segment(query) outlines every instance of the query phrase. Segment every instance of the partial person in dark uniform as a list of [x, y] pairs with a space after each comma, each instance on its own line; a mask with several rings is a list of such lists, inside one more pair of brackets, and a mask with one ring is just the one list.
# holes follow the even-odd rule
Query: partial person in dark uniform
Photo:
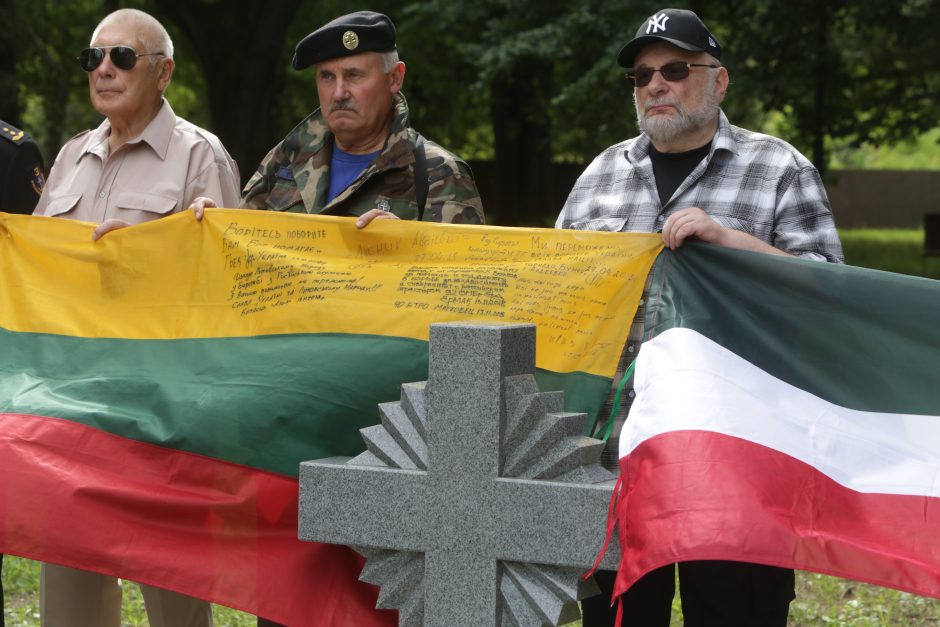
[[0, 119], [0, 211], [8, 213], [31, 214], [41, 195], [45, 181], [43, 161], [39, 148], [28, 133]]
[[[31, 214], [41, 194], [45, 182], [43, 160], [38, 146], [26, 132], [0, 119], [0, 211], [8, 213]], [[0, 627], [4, 627], [3, 598], [2, 578], [0, 578]], [[0, 553], [0, 570], [2, 570], [3, 555]]]

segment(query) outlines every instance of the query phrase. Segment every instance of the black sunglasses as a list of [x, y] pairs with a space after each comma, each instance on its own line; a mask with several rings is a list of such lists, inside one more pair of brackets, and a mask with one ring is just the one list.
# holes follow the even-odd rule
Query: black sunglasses
[[114, 66], [122, 70], [130, 70], [135, 66], [139, 57], [148, 56], [165, 55], [161, 52], [138, 54], [134, 49], [128, 46], [118, 45], [120, 46], [91, 47], [81, 51], [77, 59], [82, 69], [87, 72], [91, 72], [100, 66], [105, 57], [106, 51], [110, 50], [110, 57]]
[[664, 65], [658, 69], [654, 69], [647, 67], [641, 67], [627, 73], [626, 76], [632, 83], [635, 87], [644, 87], [648, 85], [656, 72], [660, 72], [662, 76], [665, 80], [670, 82], [683, 80], [689, 76], [692, 67], [702, 67], [715, 69], [720, 67], [719, 65], [709, 64], [696, 64], [679, 61], [681, 62], [672, 62]]

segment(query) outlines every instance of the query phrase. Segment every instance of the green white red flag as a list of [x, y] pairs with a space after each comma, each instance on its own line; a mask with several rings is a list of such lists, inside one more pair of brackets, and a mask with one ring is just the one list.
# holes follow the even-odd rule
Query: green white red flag
[[850, 267], [769, 256], [702, 245], [688, 245], [676, 252], [664, 251], [655, 267], [647, 315], [647, 337], [638, 357], [635, 382], [636, 398], [620, 439], [622, 486], [615, 510], [623, 558], [615, 590], [622, 593], [645, 572], [672, 562], [705, 559], [747, 561], [820, 572], [940, 598], [940, 282]]

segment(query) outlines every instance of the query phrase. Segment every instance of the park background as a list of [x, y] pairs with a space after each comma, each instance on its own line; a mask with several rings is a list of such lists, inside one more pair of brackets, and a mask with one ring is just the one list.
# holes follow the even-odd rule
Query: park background
[[[155, 15], [167, 28], [175, 44], [176, 73], [166, 95], [177, 114], [216, 133], [238, 163], [244, 183], [269, 149], [317, 106], [313, 72], [289, 68], [295, 42], [326, 21], [355, 9], [386, 12], [397, 25], [399, 51], [408, 68], [404, 88], [414, 128], [472, 163], [490, 225], [552, 226], [577, 175], [599, 151], [637, 133], [631, 88], [614, 59], [646, 17], [667, 5], [643, 0], [377, 0], [368, 3], [331, 0], [7, 0], [0, 40], [0, 118], [28, 130], [37, 139], [49, 168], [60, 147], [75, 133], [97, 126], [102, 118], [90, 107], [86, 76], [74, 61], [101, 17], [118, 8], [134, 6]], [[719, 39], [732, 82], [723, 107], [733, 124], [782, 136], [809, 157], [824, 176], [849, 264], [940, 278], [940, 260], [923, 257], [923, 215], [940, 209], [940, 0], [702, 0], [674, 5], [696, 11]], [[934, 625], [940, 623], [940, 602], [801, 572], [790, 625]], [[7, 625], [38, 625], [35, 569], [29, 562], [7, 558], [4, 565]], [[127, 595], [129, 624], [147, 624], [138, 597]], [[216, 614], [218, 625], [252, 625], [248, 616], [223, 611]]]
[[[297, 72], [289, 66], [295, 43], [316, 27], [347, 11], [368, 8], [389, 14], [398, 27], [399, 51], [408, 68], [404, 88], [415, 129], [472, 163], [491, 225], [551, 226], [579, 172], [602, 149], [637, 133], [631, 87], [615, 61], [617, 53], [647, 16], [662, 6], [646, 0], [450, 0], [347, 2], [334, 0], [12, 0], [0, 38], [0, 118], [27, 129], [38, 140], [48, 165], [70, 136], [99, 124], [101, 117], [90, 107], [86, 77], [75, 61], [100, 17], [119, 7], [134, 6], [152, 13], [164, 23], [176, 44], [176, 73], [166, 95], [178, 114], [216, 133], [237, 162], [245, 181], [269, 149], [317, 106], [313, 70]], [[824, 175], [839, 227], [918, 228], [925, 211], [940, 209], [940, 0], [702, 0], [689, 3], [706, 21], [723, 46], [723, 60], [733, 80], [724, 107], [733, 124], [779, 135], [807, 155]]]

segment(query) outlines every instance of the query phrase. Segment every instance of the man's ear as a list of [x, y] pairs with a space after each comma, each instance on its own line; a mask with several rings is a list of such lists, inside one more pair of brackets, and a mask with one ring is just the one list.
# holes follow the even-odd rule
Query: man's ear
[[406, 67], [404, 62], [399, 61], [395, 65], [389, 72], [388, 74], [390, 81], [390, 90], [393, 95], [399, 93], [402, 88]]
[[718, 74], [716, 78], [716, 90], [723, 101], [730, 83], [730, 76], [726, 68], [723, 66], [718, 69]]
[[175, 63], [173, 59], [166, 58], [161, 60], [162, 65], [159, 69], [158, 85], [161, 93], [165, 90], [171, 79], [175, 67]]

